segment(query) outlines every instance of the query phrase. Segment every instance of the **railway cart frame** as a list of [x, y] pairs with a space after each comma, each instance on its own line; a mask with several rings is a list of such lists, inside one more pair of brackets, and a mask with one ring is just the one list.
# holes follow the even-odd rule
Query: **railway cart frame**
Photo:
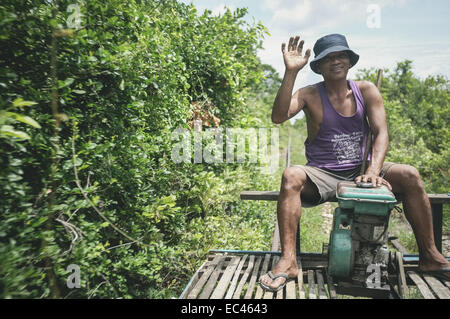
[[[300, 248], [299, 225], [297, 236], [297, 259], [299, 270], [299, 274], [295, 281], [291, 281], [281, 290], [275, 293], [264, 291], [258, 284], [258, 278], [272, 268], [277, 262], [280, 256], [278, 227], [276, 223], [274, 232], [271, 251], [210, 250], [206, 260], [192, 277], [179, 297], [183, 299], [334, 299], [341, 295], [348, 295], [356, 297], [405, 299], [410, 297], [411, 288], [416, 287], [421, 296], [426, 299], [450, 299], [450, 281], [444, 281], [432, 276], [420, 272], [418, 266], [419, 256], [414, 254], [408, 254], [396, 237], [389, 237], [390, 243], [398, 250], [390, 253], [389, 276], [389, 286], [369, 288], [358, 286], [346, 281], [335, 281], [328, 273], [328, 257], [326, 249], [321, 252], [302, 252]], [[435, 241], [438, 250], [442, 253], [442, 231], [443, 205], [450, 203], [450, 196], [446, 194], [429, 194], [433, 217], [433, 226]], [[242, 200], [254, 200], [277, 201], [279, 192], [275, 191], [244, 191], [240, 196]], [[400, 203], [402, 199], [396, 196]]]

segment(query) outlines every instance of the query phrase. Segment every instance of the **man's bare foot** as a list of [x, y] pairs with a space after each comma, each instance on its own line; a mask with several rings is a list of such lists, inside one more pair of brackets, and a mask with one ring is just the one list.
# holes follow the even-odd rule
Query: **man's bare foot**
[[420, 269], [422, 273], [430, 275], [437, 277], [446, 281], [450, 281], [450, 267], [443, 267], [445, 268], [426, 269], [418, 268]]
[[441, 278], [445, 280], [450, 280], [450, 262], [443, 256], [439, 252], [432, 257], [425, 258], [419, 257], [419, 268], [422, 272], [431, 274], [436, 275]]
[[[275, 290], [286, 283], [289, 279], [293, 279], [297, 277], [298, 273], [298, 269], [297, 265], [296, 260], [291, 260], [282, 257], [272, 271], [271, 274], [267, 273], [263, 275], [259, 278], [259, 282], [268, 287]], [[272, 278], [276, 277], [281, 274], [285, 274], [288, 278], [284, 276], [273, 279]]]

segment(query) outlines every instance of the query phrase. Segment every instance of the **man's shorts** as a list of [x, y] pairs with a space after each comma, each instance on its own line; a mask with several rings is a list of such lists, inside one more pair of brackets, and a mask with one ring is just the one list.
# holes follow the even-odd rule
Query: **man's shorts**
[[[361, 166], [350, 170], [340, 171], [333, 171], [305, 165], [293, 165], [300, 167], [304, 170], [308, 177], [317, 188], [320, 195], [319, 201], [314, 203], [306, 201], [302, 198], [302, 207], [312, 207], [328, 201], [336, 201], [336, 192], [337, 184], [342, 181], [354, 181], [355, 178], [360, 175]], [[388, 169], [396, 163], [388, 162], [384, 162], [379, 176], [384, 177]]]

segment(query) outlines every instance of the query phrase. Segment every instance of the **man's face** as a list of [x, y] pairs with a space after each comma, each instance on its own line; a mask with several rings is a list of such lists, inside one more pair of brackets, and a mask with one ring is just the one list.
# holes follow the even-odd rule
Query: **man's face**
[[348, 53], [344, 51], [338, 52], [333, 52], [327, 55], [322, 59], [321, 59], [319, 63], [318, 68], [321, 74], [326, 78], [337, 79], [337, 78], [346, 77], [350, 66], [350, 59]]

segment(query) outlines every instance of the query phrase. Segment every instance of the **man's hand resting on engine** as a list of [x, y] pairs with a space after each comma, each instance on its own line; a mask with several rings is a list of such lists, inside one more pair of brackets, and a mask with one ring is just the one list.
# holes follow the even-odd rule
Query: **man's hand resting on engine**
[[392, 186], [386, 180], [379, 176], [375, 174], [366, 172], [366, 174], [361, 175], [355, 178], [355, 182], [358, 183], [358, 182], [362, 182], [367, 183], [365, 182], [372, 183], [374, 187], [379, 187], [382, 185], [386, 185], [391, 192], [392, 190]]

